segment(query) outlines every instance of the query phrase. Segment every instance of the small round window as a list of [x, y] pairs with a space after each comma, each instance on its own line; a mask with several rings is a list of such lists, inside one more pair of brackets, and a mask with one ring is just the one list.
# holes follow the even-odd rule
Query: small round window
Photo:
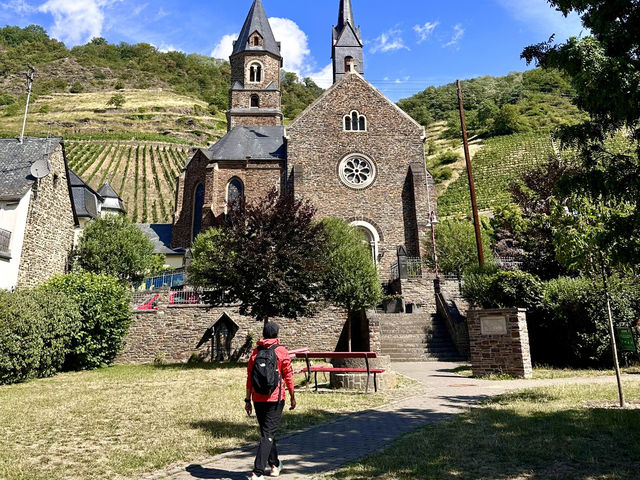
[[342, 182], [348, 187], [356, 189], [363, 189], [371, 185], [374, 181], [376, 177], [376, 168], [374, 162], [365, 156], [360, 154], [353, 154], [344, 158], [339, 165], [339, 176]]

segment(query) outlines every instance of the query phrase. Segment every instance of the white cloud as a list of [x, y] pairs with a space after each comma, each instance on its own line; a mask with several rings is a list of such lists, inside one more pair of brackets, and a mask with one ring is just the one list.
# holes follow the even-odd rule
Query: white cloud
[[333, 83], [333, 65], [334, 64], [330, 63], [317, 73], [312, 73], [308, 75], [316, 84], [322, 88], [329, 88]]
[[[317, 66], [311, 54], [306, 33], [291, 19], [274, 17], [269, 19], [276, 41], [281, 42], [281, 53], [283, 57], [285, 70], [296, 73], [301, 78], [310, 77], [321, 87], [326, 88], [332, 84], [333, 78], [332, 63], [318, 71], [316, 70]], [[222, 59], [228, 59], [233, 50], [233, 43], [238, 37], [239, 33], [233, 33], [223, 36], [212, 51], [211, 56]]]
[[431, 35], [439, 24], [439, 22], [427, 22], [423, 25], [414, 25], [413, 29], [419, 37], [418, 45], [419, 44], [427, 40]]
[[101, 36], [104, 20], [104, 7], [113, 4], [119, 0], [48, 0], [37, 9], [41, 12], [52, 14], [54, 23], [51, 29], [51, 35], [71, 45], [76, 45], [86, 42], [92, 38]]
[[10, 10], [14, 13], [21, 15], [23, 15], [34, 12], [37, 9], [32, 6], [23, 0], [11, 0], [7, 1], [0, 2], [0, 7], [4, 9]]
[[233, 43], [238, 37], [239, 33], [234, 33], [232, 34], [224, 35], [215, 47], [211, 54], [211, 56], [215, 58], [227, 60], [231, 54], [233, 50]]
[[402, 36], [403, 31], [399, 29], [389, 29], [374, 40], [371, 49], [371, 53], [383, 52], [387, 52], [404, 49], [411, 50], [404, 43]]
[[295, 22], [289, 19], [274, 17], [269, 19], [276, 41], [281, 42], [281, 52], [284, 62], [284, 69], [288, 71], [294, 72], [301, 76], [306, 75], [309, 69], [310, 51], [308, 45], [308, 37], [299, 27]]
[[541, 40], [555, 33], [559, 41], [565, 40], [571, 36], [577, 36], [584, 30], [579, 15], [573, 13], [565, 18], [562, 13], [557, 11], [548, 4], [546, 0], [497, 0], [500, 5], [511, 14], [513, 18], [528, 25], [533, 30], [541, 34]]
[[172, 52], [182, 52], [184, 51], [180, 49], [171, 44], [167, 44], [163, 42], [164, 43], [161, 43], [159, 47], [155, 47], [157, 48], [159, 52], [165, 53]]
[[453, 27], [454, 33], [450, 41], [444, 44], [443, 47], [446, 47], [453, 46], [459, 43], [459, 41], [463, 38], [465, 31], [465, 30], [461, 24], [458, 24]]

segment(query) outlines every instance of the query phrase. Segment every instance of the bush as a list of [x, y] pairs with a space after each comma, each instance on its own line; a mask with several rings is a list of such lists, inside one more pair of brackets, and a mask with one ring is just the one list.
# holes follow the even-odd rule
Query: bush
[[443, 182], [452, 178], [453, 174], [453, 170], [449, 167], [437, 167], [439, 168], [434, 168], [431, 172], [435, 183], [438, 184]]
[[54, 277], [41, 288], [45, 292], [61, 292], [77, 304], [82, 318], [82, 324], [78, 334], [75, 338], [65, 364], [66, 368], [75, 370], [92, 369], [112, 362], [123, 346], [123, 340], [128, 331], [131, 321], [132, 314], [130, 292], [114, 277], [89, 273], [75, 273]]
[[478, 270], [474, 269], [466, 272], [463, 277], [463, 294], [469, 302], [487, 309], [498, 308], [525, 308], [532, 311], [541, 305], [543, 293], [543, 284], [538, 278], [526, 272], [518, 271], [493, 270], [489, 268]]
[[3, 94], [0, 94], [0, 106], [4, 106], [13, 104], [17, 101], [16, 100], [13, 96], [7, 93]]
[[81, 93], [83, 93], [85, 89], [84, 85], [78, 81], [77, 81], [71, 86], [70, 91], [70, 93], [76, 94]]
[[124, 83], [121, 81], [119, 81], [115, 84], [114, 89], [118, 91], [120, 90], [123, 90], [125, 87]]
[[[529, 316], [529, 328], [532, 356], [535, 362], [557, 366], [584, 367], [609, 367], [613, 364], [606, 307], [602, 285], [594, 283], [591, 279], [562, 277], [548, 282], [544, 286], [544, 295], [541, 307]], [[640, 313], [640, 302], [637, 282], [612, 277], [610, 284], [611, 304], [615, 326], [630, 326]]]
[[25, 290], [11, 293], [0, 290], [0, 384], [14, 383], [30, 379], [50, 376], [61, 370], [81, 325], [81, 318], [78, 308], [73, 301], [58, 293], [38, 290]]
[[39, 113], [46, 114], [50, 113], [51, 109], [50, 105], [46, 104], [44, 104], [38, 109]]
[[441, 165], [447, 165], [455, 163], [460, 159], [460, 155], [454, 151], [449, 151], [440, 154], [436, 157], [435, 161]]

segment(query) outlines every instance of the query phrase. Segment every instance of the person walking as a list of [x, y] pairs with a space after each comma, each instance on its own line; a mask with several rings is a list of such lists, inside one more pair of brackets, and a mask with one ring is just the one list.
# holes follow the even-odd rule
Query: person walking
[[270, 468], [270, 476], [275, 477], [279, 476], [282, 470], [282, 463], [278, 457], [276, 434], [280, 424], [286, 399], [285, 388], [290, 392], [290, 411], [296, 408], [293, 374], [290, 357], [286, 348], [279, 344], [278, 336], [279, 332], [279, 324], [272, 322], [268, 322], [263, 329], [263, 338], [259, 341], [250, 358], [247, 371], [245, 409], [249, 417], [252, 413], [252, 400], [258, 422], [260, 427], [261, 437], [256, 456], [252, 473], [251, 480], [263, 480], [267, 464]]

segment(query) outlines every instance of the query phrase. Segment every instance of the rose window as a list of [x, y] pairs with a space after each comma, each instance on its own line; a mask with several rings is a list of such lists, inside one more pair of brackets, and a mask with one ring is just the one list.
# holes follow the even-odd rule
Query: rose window
[[367, 158], [361, 155], [350, 155], [341, 161], [339, 168], [339, 175], [342, 182], [349, 187], [356, 189], [362, 189], [367, 187], [372, 184], [375, 179], [376, 171], [375, 164]]

